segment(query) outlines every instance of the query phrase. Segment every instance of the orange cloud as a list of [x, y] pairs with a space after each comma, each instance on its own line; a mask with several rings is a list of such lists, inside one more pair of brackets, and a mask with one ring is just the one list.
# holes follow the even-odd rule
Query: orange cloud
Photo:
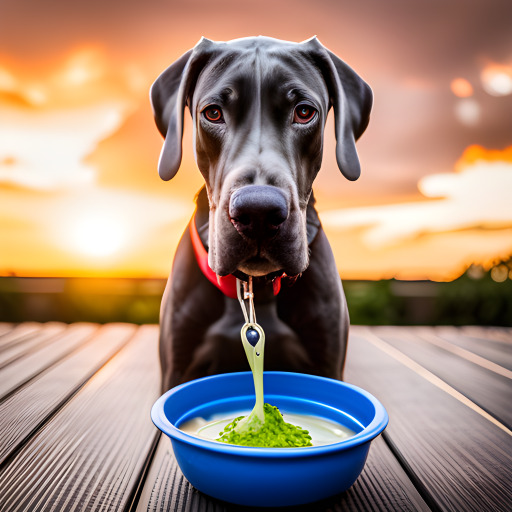
[[97, 49], [91, 48], [86, 48], [75, 52], [68, 58], [63, 68], [53, 76], [53, 80], [58, 84], [65, 87], [82, 86], [102, 78], [106, 74], [107, 65], [105, 57]]
[[508, 163], [512, 163], [512, 145], [502, 150], [492, 149], [487, 149], [479, 145], [471, 145], [465, 149], [462, 155], [456, 163], [454, 167], [456, 172], [462, 172], [469, 166], [474, 165], [478, 162], [494, 162], [496, 161]]
[[95, 168], [85, 163], [85, 158], [93, 152], [99, 142], [116, 131], [122, 123], [126, 115], [127, 106], [119, 103], [108, 103], [62, 110], [38, 111], [0, 106], [0, 183], [45, 190], [90, 184], [95, 181]]
[[146, 100], [150, 80], [142, 69], [141, 65], [131, 60], [113, 62], [101, 47], [89, 45], [74, 49], [60, 62], [52, 66], [48, 65], [42, 71], [32, 72], [30, 66], [14, 70], [4, 63], [0, 62], [0, 103], [18, 107], [27, 106], [42, 108], [60, 108], [87, 104], [101, 100], [113, 100], [130, 101], [143, 92]]
[[[512, 226], [512, 205], [510, 201], [510, 192], [512, 188], [512, 147], [502, 151], [490, 151], [477, 146], [469, 147], [457, 163], [457, 172], [432, 174], [421, 179], [418, 186], [424, 197], [432, 200], [399, 204], [334, 210], [323, 212], [321, 218], [329, 234], [340, 237], [349, 230], [358, 230], [358, 235], [364, 247], [377, 258], [385, 254], [405, 252], [409, 254], [416, 252], [416, 261], [409, 264], [415, 265], [420, 261], [427, 269], [430, 261], [440, 249], [433, 250], [442, 234], [445, 241], [447, 233], [455, 240], [462, 240], [458, 251], [453, 251], [453, 257], [448, 256], [444, 261], [448, 273], [453, 272], [454, 257], [457, 259], [457, 269], [461, 268], [460, 260], [466, 259], [466, 263], [479, 262], [495, 257], [497, 248], [501, 254], [512, 251], [510, 233]], [[464, 243], [470, 236], [459, 236], [461, 232], [472, 233], [473, 241], [477, 232], [487, 231], [493, 231], [493, 244], [482, 244], [478, 250]], [[396, 272], [403, 271], [404, 266], [396, 266]], [[423, 246], [423, 254], [415, 250]]]
[[[423, 195], [428, 198], [440, 198], [435, 201], [431, 201], [371, 207], [335, 210], [324, 212], [322, 217], [325, 224], [333, 229], [360, 227], [367, 227], [364, 238], [368, 245], [377, 247], [396, 243], [406, 239], [410, 239], [427, 232], [431, 233], [460, 230], [475, 227], [487, 227], [492, 228], [512, 226], [512, 207], [510, 201], [510, 190], [512, 190], [512, 161], [510, 157], [511, 147], [503, 152], [488, 154], [482, 153], [482, 149], [471, 147], [458, 163], [458, 173], [443, 173], [428, 175], [421, 179], [418, 186]], [[486, 159], [480, 157], [484, 154]]]
[[96, 150], [100, 142], [118, 131], [128, 116], [136, 107], [144, 76], [136, 65], [132, 64], [112, 66], [104, 52], [97, 48], [89, 46], [71, 52], [61, 64], [36, 77], [30, 76], [28, 72], [19, 75], [0, 65], [0, 184], [5, 184], [46, 190], [88, 184], [92, 184], [96, 178], [96, 168], [85, 160]]

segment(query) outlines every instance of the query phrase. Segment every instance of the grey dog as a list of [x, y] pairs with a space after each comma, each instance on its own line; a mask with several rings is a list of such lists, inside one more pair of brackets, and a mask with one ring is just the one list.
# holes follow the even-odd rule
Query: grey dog
[[[224, 42], [214, 42], [204, 38], [162, 73], [151, 87], [151, 99], [157, 127], [165, 139], [159, 162], [159, 174], [163, 180], [170, 180], [180, 168], [185, 106], [189, 109], [193, 122], [196, 162], [206, 183], [196, 197], [196, 213], [180, 241], [162, 302], [160, 325], [160, 353], [163, 389], [206, 375], [249, 369], [240, 338], [243, 317], [237, 300], [224, 294], [201, 270], [192, 238], [195, 231], [208, 254], [208, 269], [219, 281], [233, 275], [244, 279], [253, 276], [257, 317], [266, 334], [265, 369], [302, 372], [341, 379], [346, 355], [349, 319], [344, 293], [332, 252], [315, 210], [312, 184], [321, 166], [324, 128], [329, 109], [333, 107], [335, 120], [336, 156], [339, 169], [348, 180], [355, 180], [361, 175], [355, 142], [367, 127], [373, 98], [370, 87], [345, 63], [321, 44], [316, 37], [298, 44], [260, 36]], [[275, 278], [282, 280], [281, 291], [276, 295]]]

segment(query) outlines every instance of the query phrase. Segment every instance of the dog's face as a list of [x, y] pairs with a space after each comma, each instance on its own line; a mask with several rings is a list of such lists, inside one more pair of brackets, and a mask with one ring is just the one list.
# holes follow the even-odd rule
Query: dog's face
[[352, 70], [314, 39], [299, 44], [259, 37], [220, 43], [203, 40], [163, 73], [153, 85], [151, 97], [158, 127], [166, 138], [159, 165], [162, 179], [169, 179], [177, 172], [181, 159], [181, 139], [184, 107], [188, 104], [194, 123], [194, 139], [197, 164], [205, 180], [210, 206], [209, 265], [220, 276], [238, 271], [254, 277], [284, 272], [293, 277], [308, 267], [308, 250], [306, 232], [306, 208], [311, 194], [313, 181], [321, 166], [324, 126], [329, 108], [334, 105], [338, 164], [346, 178], [357, 179], [360, 171], [354, 140], [366, 129], [371, 105], [371, 90]]
[[[239, 270], [249, 275], [263, 275], [282, 270], [291, 276], [302, 272], [308, 265], [305, 212], [314, 178], [321, 165], [323, 128], [329, 106], [329, 98], [325, 83], [311, 63], [298, 54], [284, 54], [279, 47], [257, 51], [249, 46], [229, 54], [208, 64], [199, 77], [193, 96], [191, 108], [194, 119], [196, 156], [199, 168], [205, 178], [210, 205], [210, 264], [221, 276]], [[258, 211], [258, 202], [269, 202], [268, 210]], [[251, 209], [252, 202], [256, 203], [252, 218], [243, 219]], [[236, 209], [241, 200], [249, 205], [240, 212]]]

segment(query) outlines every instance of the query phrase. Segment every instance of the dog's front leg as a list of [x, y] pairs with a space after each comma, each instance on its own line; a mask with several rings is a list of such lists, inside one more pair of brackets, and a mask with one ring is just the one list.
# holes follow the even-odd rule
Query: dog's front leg
[[224, 314], [224, 297], [206, 278], [199, 268], [195, 258], [188, 227], [179, 243], [174, 259], [172, 272], [167, 284], [162, 301], [160, 315], [160, 337], [159, 346], [162, 375], [162, 390], [164, 391], [186, 380], [185, 376], [189, 368], [193, 363], [193, 358], [198, 348], [203, 343], [207, 329]]
[[284, 285], [278, 299], [278, 313], [280, 318], [294, 330], [312, 363], [311, 373], [336, 379], [342, 379], [346, 354], [349, 324], [349, 316], [341, 281], [330, 245], [321, 227], [316, 237], [310, 246], [310, 263], [308, 268], [291, 287]]

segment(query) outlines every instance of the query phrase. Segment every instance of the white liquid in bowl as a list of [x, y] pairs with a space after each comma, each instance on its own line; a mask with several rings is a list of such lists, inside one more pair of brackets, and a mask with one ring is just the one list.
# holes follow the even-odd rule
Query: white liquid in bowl
[[[313, 446], [318, 446], [340, 442], [355, 435], [354, 431], [338, 423], [322, 418], [314, 416], [288, 413], [282, 412], [285, 422], [298, 426], [309, 431], [312, 438], [312, 442]], [[216, 440], [225, 426], [239, 416], [246, 416], [251, 411], [242, 411], [238, 413], [231, 412], [228, 416], [219, 414], [212, 417], [208, 420], [198, 417], [183, 423], [179, 428], [186, 433], [210, 440]]]

